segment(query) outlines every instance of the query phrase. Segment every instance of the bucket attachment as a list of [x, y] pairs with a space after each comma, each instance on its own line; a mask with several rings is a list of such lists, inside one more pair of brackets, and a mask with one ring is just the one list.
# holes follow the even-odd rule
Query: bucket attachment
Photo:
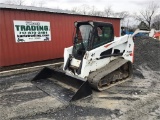
[[48, 68], [44, 68], [32, 79], [32, 83], [34, 84], [40, 89], [50, 95], [54, 97], [56, 97], [65, 102], [69, 102], [77, 100], [88, 96], [92, 94], [92, 91], [88, 81], [83, 81], [79, 79], [78, 79], [68, 76], [64, 73]]

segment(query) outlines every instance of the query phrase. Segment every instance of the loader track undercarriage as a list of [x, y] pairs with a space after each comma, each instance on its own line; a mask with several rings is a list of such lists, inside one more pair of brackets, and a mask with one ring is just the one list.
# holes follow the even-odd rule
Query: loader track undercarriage
[[121, 83], [126, 81], [129, 80], [132, 76], [132, 65], [129, 61], [122, 59], [119, 59], [112, 61], [110, 64], [94, 72], [92, 72], [88, 78], [88, 80], [91, 86], [95, 89], [100, 91], [104, 90]]

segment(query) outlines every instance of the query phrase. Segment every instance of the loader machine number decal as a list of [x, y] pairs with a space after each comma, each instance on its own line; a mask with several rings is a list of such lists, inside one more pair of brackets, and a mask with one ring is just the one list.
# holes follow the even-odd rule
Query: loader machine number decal
[[16, 20], [12, 21], [14, 22], [14, 29], [15, 35], [15, 39], [17, 43], [22, 42], [26, 42], [41, 41], [51, 41], [51, 37], [50, 22], [40, 21], [21, 21]]

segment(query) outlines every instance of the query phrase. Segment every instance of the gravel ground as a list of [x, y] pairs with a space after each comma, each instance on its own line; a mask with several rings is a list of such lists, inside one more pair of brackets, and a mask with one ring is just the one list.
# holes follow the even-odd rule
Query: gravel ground
[[140, 38], [139, 38], [134, 41], [135, 45], [135, 53], [134, 60], [136, 68], [138, 68], [139, 65], [146, 65], [152, 69], [153, 70], [155, 70], [160, 71], [160, 40], [155, 39], [147, 37], [142, 37]]
[[0, 85], [0, 116], [1, 120], [31, 120], [35, 119], [39, 120], [62, 120], [60, 119], [72, 120], [79, 119], [77, 120], [90, 119], [97, 120], [95, 119], [106, 120], [135, 120], [133, 119], [140, 120], [156, 120], [160, 119], [160, 82], [159, 78], [160, 72], [158, 71], [152, 71], [149, 67], [143, 66], [139, 68], [143, 74], [144, 78], [143, 79], [136, 75], [135, 74], [133, 79], [129, 81], [116, 86], [102, 92], [98, 92], [94, 91], [92, 96], [69, 104], [63, 104], [56, 98], [49, 96], [35, 87], [34, 85], [30, 83], [29, 79], [33, 78], [36, 73], [29, 73], [21, 75], [17, 75], [9, 77], [5, 77], [1, 78]]
[[[156, 61], [155, 60], [159, 59], [157, 56], [158, 53], [153, 52], [153, 54], [146, 54], [138, 55], [137, 52], [141, 53], [143, 47], [146, 52], [147, 47], [141, 46], [142, 48], [135, 48], [135, 57], [141, 57], [143, 58], [136, 58], [134, 65], [134, 75], [133, 79], [129, 81], [113, 87], [107, 90], [100, 92], [93, 91], [92, 96], [69, 104], [63, 104], [56, 98], [49, 96], [40, 90], [35, 87], [30, 81], [37, 73], [37, 72], [28, 73], [24, 74], [5, 77], [0, 77], [0, 116], [1, 120], [54, 120], [52, 119], [59, 120], [76, 120], [74, 119], [81, 120], [85, 119], [94, 120], [147, 120], [160, 120], [160, 81], [159, 77], [160, 75], [160, 71]], [[145, 44], [143, 40], [143, 45], [152, 45], [159, 47], [159, 45], [156, 45], [147, 39]], [[134, 46], [140, 45], [142, 41], [136, 41]], [[150, 62], [146, 56], [141, 56], [144, 55], [151, 55], [150, 60]], [[154, 41], [158, 44], [160, 42]], [[152, 47], [147, 46], [151, 49]], [[141, 38], [137, 40], [142, 40]], [[153, 64], [151, 61], [154, 61]]]

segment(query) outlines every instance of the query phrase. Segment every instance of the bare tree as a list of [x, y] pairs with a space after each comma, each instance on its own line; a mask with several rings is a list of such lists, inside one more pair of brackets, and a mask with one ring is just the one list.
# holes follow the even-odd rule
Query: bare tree
[[77, 13], [85, 15], [88, 15], [89, 14], [90, 6], [85, 4], [82, 5], [78, 7], [74, 7], [70, 10], [72, 11], [70, 12]]
[[90, 6], [90, 11], [87, 13], [90, 15], [95, 15], [96, 9], [95, 5], [94, 7], [93, 5], [91, 8]]
[[37, 1], [36, 0], [32, 0], [30, 5], [33, 6], [37, 6]]
[[104, 17], [104, 13], [101, 11], [95, 11], [93, 15], [95, 16], [99, 16]]
[[88, 15], [99, 16], [104, 16], [104, 13], [102, 11], [96, 10], [98, 9], [94, 6], [90, 7], [90, 8], [88, 12]]
[[3, 3], [8, 4], [12, 4], [12, 0], [3, 0], [2, 4]]
[[79, 8], [77, 7], [73, 7], [71, 10], [71, 12], [76, 13], [80, 13]]
[[114, 17], [122, 18], [123, 19], [127, 18], [129, 16], [129, 12], [125, 11], [121, 11], [123, 12], [118, 12], [114, 13]]
[[138, 21], [142, 21], [146, 22], [149, 28], [151, 27], [152, 20], [154, 16], [158, 11], [159, 7], [158, 4], [157, 4], [153, 2], [151, 2], [151, 4], [150, 2], [148, 6], [145, 7], [147, 8], [145, 8], [138, 13], [140, 14], [137, 14], [136, 12], [135, 17]]
[[104, 15], [105, 17], [109, 17], [113, 15], [113, 13], [112, 6], [107, 6], [109, 7], [105, 7], [104, 10]]
[[16, 0], [14, 1], [16, 5], [25, 5], [25, 0]]
[[152, 28], [157, 29], [155, 30], [160, 30], [160, 14], [158, 15], [156, 15], [153, 19]]
[[[26, 0], [4, 0], [2, 3], [8, 4], [21, 5], [26, 5]], [[32, 0], [30, 5], [32, 6], [36, 6], [43, 7], [45, 4], [46, 3], [45, 0]]]
[[40, 0], [38, 3], [39, 8], [40, 7], [44, 7], [45, 3], [46, 4], [44, 0]]
[[25, 5], [25, 0], [4, 0], [3, 3], [8, 4], [21, 5]]
[[90, 8], [88, 5], [84, 4], [83, 5], [79, 7], [79, 10], [81, 14], [86, 15], [87, 15]]
[[127, 27], [128, 26], [130, 22], [128, 21], [130, 21], [129, 18], [129, 12], [125, 11], [121, 11], [123, 12], [119, 12], [113, 13], [113, 15], [114, 17], [121, 18], [121, 24], [122, 26], [126, 26]]

